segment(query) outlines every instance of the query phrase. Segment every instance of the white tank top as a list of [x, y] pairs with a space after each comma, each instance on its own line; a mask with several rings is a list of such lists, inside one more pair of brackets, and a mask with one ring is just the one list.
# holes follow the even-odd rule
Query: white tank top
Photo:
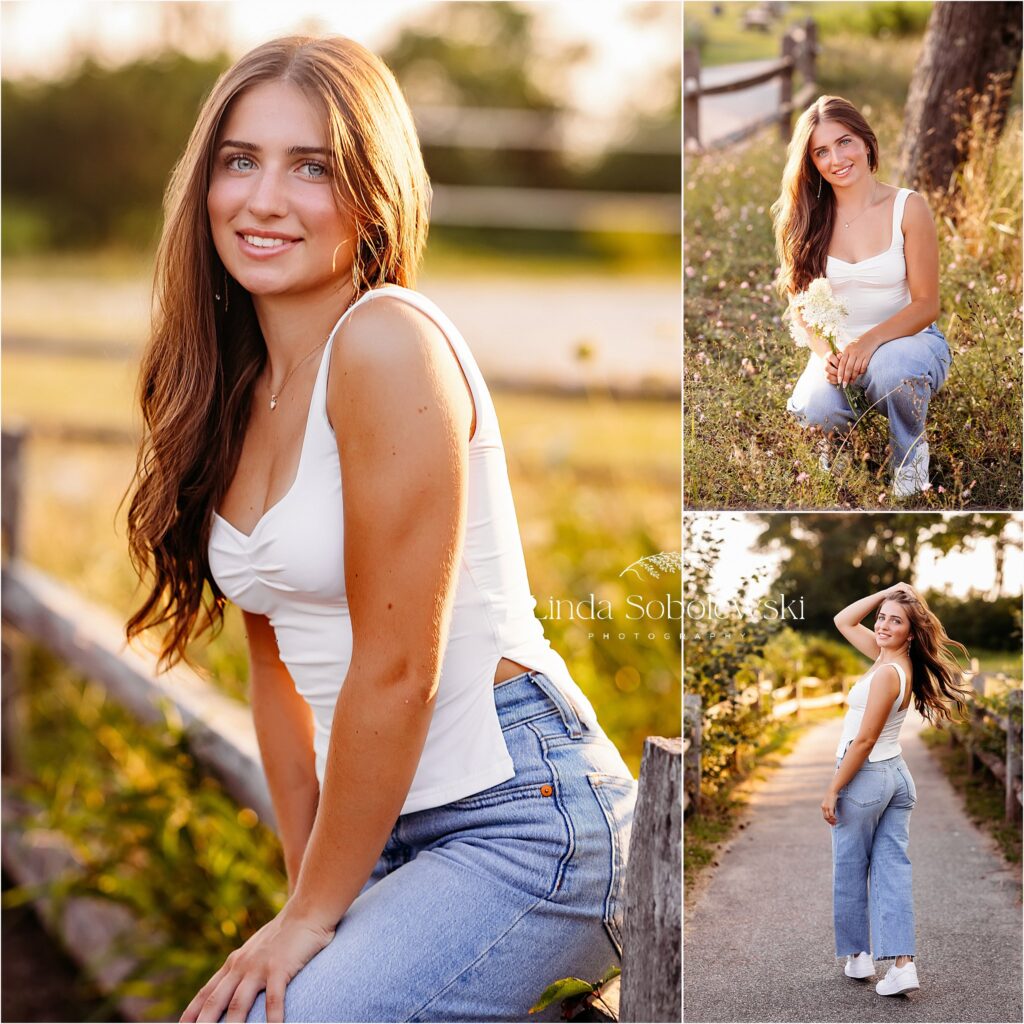
[[[906, 709], [900, 710], [907, 683], [905, 672], [899, 664], [888, 663], [896, 670], [900, 680], [900, 689], [880, 734], [868, 757], [869, 761], [883, 760], [900, 755], [902, 748], [898, 741], [899, 732], [909, 709], [909, 703]], [[848, 709], [844, 720], [842, 733], [836, 752], [836, 757], [842, 757], [848, 745], [857, 735], [860, 729], [867, 704], [871, 678], [883, 665], [879, 664], [874, 667], [853, 686], [847, 696]]]
[[533, 611], [536, 603], [530, 591], [497, 418], [485, 381], [465, 340], [447, 317], [424, 295], [398, 286], [386, 286], [367, 293], [341, 317], [331, 333], [315, 380], [296, 477], [288, 492], [266, 512], [247, 536], [214, 511], [209, 548], [210, 571], [224, 595], [246, 611], [267, 616], [274, 630], [281, 658], [313, 714], [316, 775], [322, 785], [335, 705], [351, 659], [352, 632], [345, 586], [342, 485], [337, 441], [326, 411], [327, 381], [334, 335], [352, 309], [385, 296], [407, 303], [426, 314], [444, 333], [468, 380], [476, 411], [476, 430], [468, 445], [468, 510], [464, 544], [434, 710], [424, 748], [402, 814], [442, 805], [497, 785], [515, 775], [495, 709], [493, 677], [502, 656], [549, 676], [592, 729], [598, 726], [593, 708], [571, 677], [564, 661], [551, 647]]
[[907, 279], [902, 221], [906, 200], [913, 190], [901, 188], [894, 199], [890, 245], [886, 250], [859, 262], [849, 263], [831, 255], [827, 257], [826, 272], [833, 294], [845, 300], [850, 314], [843, 328], [850, 339], [854, 339], [897, 313], [910, 303], [911, 297]]

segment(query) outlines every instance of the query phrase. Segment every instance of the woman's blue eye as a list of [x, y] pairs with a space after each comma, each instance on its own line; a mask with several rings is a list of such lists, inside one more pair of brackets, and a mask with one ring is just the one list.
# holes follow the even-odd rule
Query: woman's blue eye
[[237, 154], [228, 158], [226, 163], [229, 168], [237, 170], [244, 170], [250, 168], [241, 168], [236, 166], [236, 161], [246, 161], [251, 164], [253, 163], [252, 158], [244, 154]]
[[843, 138], [840, 143], [841, 145], [845, 145], [851, 142], [852, 140], [848, 138]]
[[307, 161], [304, 165], [306, 168], [311, 170], [316, 169], [317, 173], [311, 173], [310, 176], [316, 178], [326, 177], [328, 174], [328, 168], [323, 163], [312, 161]]

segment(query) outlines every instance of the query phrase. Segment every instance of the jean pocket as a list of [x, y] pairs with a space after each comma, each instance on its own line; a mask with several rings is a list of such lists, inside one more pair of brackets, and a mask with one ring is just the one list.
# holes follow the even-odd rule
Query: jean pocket
[[605, 928], [620, 957], [622, 952], [625, 875], [637, 788], [635, 782], [631, 778], [597, 772], [586, 775], [591, 789], [602, 811], [609, 834], [609, 880], [603, 904], [603, 917]]
[[840, 795], [860, 807], [867, 807], [881, 802], [885, 792], [885, 773], [880, 771], [860, 770], [841, 792]]
[[906, 765], [897, 766], [897, 771], [904, 781], [912, 806], [916, 805], [917, 799], [916, 785], [910, 772]]

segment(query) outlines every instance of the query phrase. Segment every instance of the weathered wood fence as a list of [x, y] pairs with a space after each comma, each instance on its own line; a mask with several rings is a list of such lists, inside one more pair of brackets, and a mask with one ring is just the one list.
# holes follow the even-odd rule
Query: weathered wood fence
[[[225, 695], [188, 668], [180, 666], [158, 675], [155, 656], [125, 645], [122, 618], [89, 602], [68, 586], [22, 561], [20, 484], [25, 434], [6, 430], [2, 433], [2, 530], [4, 559], [1, 590], [3, 631], [2, 678], [4, 776], [2, 845], [4, 866], [19, 885], [44, 885], [75, 865], [70, 849], [52, 834], [41, 838], [18, 828], [22, 809], [12, 798], [8, 778], [19, 773], [18, 740], [23, 724], [18, 686], [18, 650], [26, 641], [39, 644], [77, 671], [103, 686], [108, 696], [143, 722], [161, 723], [166, 702], [175, 708], [187, 731], [194, 756], [240, 805], [252, 809], [271, 828], [276, 824], [249, 708]], [[620, 1019], [624, 1021], [679, 1021], [681, 1009], [681, 740], [653, 737], [645, 741], [624, 901], [624, 945]], [[56, 927], [63, 944], [105, 991], [111, 991], [132, 966], [123, 957], [112, 960], [106, 955], [116, 937], [137, 927], [126, 909], [102, 900], [71, 900]], [[120, 1009], [127, 1020], [143, 1020], [148, 1002], [133, 996], [122, 1000]], [[613, 1007], [620, 993], [610, 994]]]
[[[979, 673], [976, 660], [972, 664], [971, 683], [975, 694], [980, 697], [997, 693], [1007, 693], [1009, 714], [999, 715], [975, 701], [971, 701], [969, 718], [963, 730], [963, 741], [967, 755], [967, 772], [970, 777], [981, 767], [986, 768], [1005, 788], [1005, 804], [1004, 817], [1007, 822], [1017, 821], [1021, 818], [1022, 802], [1022, 733], [1021, 722], [1022, 692], [1019, 681], [1011, 680], [1002, 674]], [[1005, 733], [1005, 751], [1002, 757], [984, 747], [980, 739], [987, 725]], [[961, 741], [957, 730], [948, 729], [949, 743], [954, 745]]]
[[[715, 85], [702, 85], [699, 50], [691, 47], [684, 49], [684, 145], [687, 152], [699, 152], [706, 148], [701, 142], [700, 98], [742, 91], [778, 79], [780, 83], [780, 100], [778, 109], [765, 117], [755, 119], [738, 131], [715, 142], [716, 147], [729, 145], [771, 123], [778, 123], [781, 141], [788, 144], [791, 134], [792, 117], [794, 112], [808, 105], [816, 95], [817, 26], [813, 19], [808, 19], [802, 24], [790, 28], [781, 39], [781, 58], [751, 74]], [[799, 72], [802, 82], [800, 90], [794, 95], [794, 74]]]

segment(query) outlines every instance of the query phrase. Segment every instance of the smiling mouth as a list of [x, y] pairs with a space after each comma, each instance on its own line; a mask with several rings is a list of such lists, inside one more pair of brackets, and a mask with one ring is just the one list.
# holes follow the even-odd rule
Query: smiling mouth
[[839, 170], [833, 172], [834, 176], [841, 177], [846, 176], [847, 173], [852, 170], [852, 164]]
[[268, 237], [241, 233], [240, 237], [249, 244], [257, 247], [271, 249], [291, 244], [299, 239], [290, 239], [278, 237]]

